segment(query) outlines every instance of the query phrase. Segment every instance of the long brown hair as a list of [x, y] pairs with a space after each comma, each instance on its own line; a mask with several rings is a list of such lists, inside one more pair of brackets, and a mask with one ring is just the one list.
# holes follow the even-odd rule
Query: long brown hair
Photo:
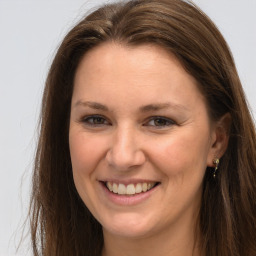
[[191, 2], [179, 0], [135, 0], [122, 3], [106, 5], [84, 18], [67, 34], [58, 50], [49, 72], [43, 96], [39, 140], [35, 162], [33, 178], [33, 190], [31, 199], [30, 218], [32, 240], [34, 255], [56, 256], [75, 255], [100, 256], [103, 243], [102, 226], [96, 221], [78, 195], [73, 180], [68, 140], [70, 107], [75, 71], [83, 55], [92, 48], [107, 41], [114, 41], [125, 45], [156, 44], [166, 49], [177, 57], [185, 69], [189, 73], [198, 81], [198, 85], [207, 102], [210, 116], [213, 120], [217, 120], [226, 113], [230, 113], [232, 120], [229, 145], [225, 154], [222, 159], [217, 177], [213, 180], [211, 167], [206, 170], [203, 187], [202, 202], [198, 223], [202, 239], [200, 241], [202, 251], [208, 256], [256, 256], [256, 142], [255, 127], [248, 109], [243, 90], [229, 48], [217, 28], [203, 12]]

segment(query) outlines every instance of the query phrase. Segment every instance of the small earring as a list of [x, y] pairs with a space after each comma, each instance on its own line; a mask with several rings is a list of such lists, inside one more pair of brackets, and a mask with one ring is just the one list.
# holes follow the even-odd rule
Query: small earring
[[220, 160], [216, 157], [213, 161], [214, 165], [215, 163], [215, 168], [213, 174], [213, 178], [216, 178], [216, 172], [218, 169], [219, 164]]

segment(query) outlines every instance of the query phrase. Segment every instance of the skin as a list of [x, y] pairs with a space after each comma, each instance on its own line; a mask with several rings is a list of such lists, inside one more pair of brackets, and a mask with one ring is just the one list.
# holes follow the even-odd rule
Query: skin
[[[213, 160], [215, 156], [221, 157], [225, 150], [227, 143], [227, 137], [225, 131], [225, 118], [215, 123], [211, 121], [208, 114], [205, 99], [199, 90], [196, 80], [186, 72], [176, 58], [158, 46], [148, 45], [130, 47], [113, 43], [105, 43], [88, 52], [80, 62], [75, 77], [71, 108], [69, 141], [74, 180], [78, 193], [88, 208], [103, 227], [104, 245], [102, 255], [106, 256], [151, 255], [167, 255], [178, 256], [197, 255], [201, 255], [197, 249], [197, 238], [201, 236], [196, 230], [196, 222], [200, 206], [202, 190], [202, 182], [207, 166], [213, 166]], [[128, 182], [138, 180], [156, 181], [160, 183], [148, 197], [140, 203], [132, 205], [120, 205], [110, 201], [104, 190], [101, 182], [109, 180]]]

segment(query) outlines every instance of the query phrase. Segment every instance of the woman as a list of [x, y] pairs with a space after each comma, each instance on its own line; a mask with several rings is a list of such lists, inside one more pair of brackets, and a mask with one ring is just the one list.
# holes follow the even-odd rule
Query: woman
[[256, 254], [256, 148], [255, 129], [231, 54], [221, 34], [205, 14], [191, 3], [179, 0], [138, 0], [104, 6], [86, 17], [69, 32], [59, 48], [48, 75], [44, 94], [41, 121], [41, 131], [35, 164], [31, 210], [31, 229], [34, 255], [163, 255], [251, 256]]

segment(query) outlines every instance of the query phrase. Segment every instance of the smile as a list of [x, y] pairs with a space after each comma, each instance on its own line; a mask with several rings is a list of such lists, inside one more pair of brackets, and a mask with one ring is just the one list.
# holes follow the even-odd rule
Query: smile
[[159, 184], [158, 182], [147, 182], [132, 184], [125, 185], [121, 183], [107, 182], [104, 183], [104, 184], [110, 192], [120, 195], [133, 195], [142, 193], [146, 192], [150, 190]]

